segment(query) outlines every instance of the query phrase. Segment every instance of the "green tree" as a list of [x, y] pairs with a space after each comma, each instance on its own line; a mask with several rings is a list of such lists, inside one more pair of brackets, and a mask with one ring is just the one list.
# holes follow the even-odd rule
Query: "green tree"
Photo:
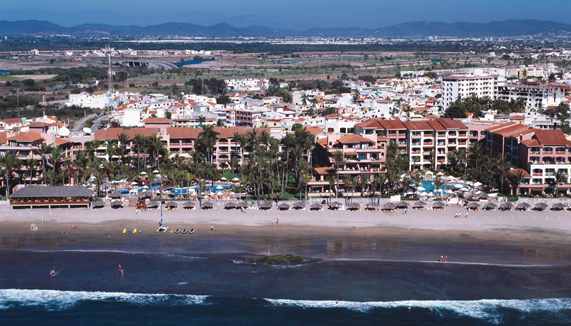
[[21, 165], [20, 159], [10, 153], [6, 153], [5, 155], [0, 157], [0, 167], [1, 167], [5, 177], [6, 187], [6, 199], [9, 199], [10, 193], [10, 176], [14, 170], [20, 169]]

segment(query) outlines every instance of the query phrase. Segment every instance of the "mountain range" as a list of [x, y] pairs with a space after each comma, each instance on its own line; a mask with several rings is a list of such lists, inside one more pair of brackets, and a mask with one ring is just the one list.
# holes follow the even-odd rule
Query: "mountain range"
[[235, 37], [239, 36], [262, 37], [308, 36], [343, 37], [416, 37], [437, 36], [460, 37], [491, 37], [533, 35], [552, 33], [571, 33], [571, 25], [548, 21], [530, 20], [516, 20], [496, 21], [488, 23], [474, 23], [462, 22], [452, 23], [423, 21], [398, 24], [380, 28], [360, 28], [356, 27], [342, 28], [322, 28], [316, 27], [303, 30], [297, 30], [257, 25], [242, 27], [234, 26], [228, 23], [223, 23], [207, 26], [190, 23], [167, 23], [145, 26], [129, 25], [93, 24], [84, 24], [73, 26], [62, 26], [48, 21], [36, 20], [8, 21], [0, 20], [0, 36], [23, 36], [65, 34], [81, 36], [95, 35], [104, 36], [138, 37], [143, 36], [184, 36], [207, 37]]

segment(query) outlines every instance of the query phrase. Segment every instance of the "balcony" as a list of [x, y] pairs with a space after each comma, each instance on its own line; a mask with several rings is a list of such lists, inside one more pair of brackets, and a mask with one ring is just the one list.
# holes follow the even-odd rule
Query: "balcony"
[[543, 173], [533, 173], [530, 175], [535, 176], [543, 176]]
[[536, 155], [540, 154], [540, 151], [530, 151], [530, 154], [536, 154]]

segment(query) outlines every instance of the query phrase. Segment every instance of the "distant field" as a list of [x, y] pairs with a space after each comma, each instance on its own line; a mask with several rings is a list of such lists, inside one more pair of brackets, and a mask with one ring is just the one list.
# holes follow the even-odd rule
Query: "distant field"
[[49, 75], [45, 74], [47, 75], [13, 75], [10, 77], [15, 77], [21, 79], [28, 79], [39, 80], [43, 80], [50, 79], [56, 76], [57, 75]]

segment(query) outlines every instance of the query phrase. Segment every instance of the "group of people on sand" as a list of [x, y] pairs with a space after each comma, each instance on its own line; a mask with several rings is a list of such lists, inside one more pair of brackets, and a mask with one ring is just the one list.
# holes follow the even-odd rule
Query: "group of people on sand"
[[440, 262], [447, 262], [447, 256], [441, 256], [439, 259]]
[[[454, 217], [456, 218], [460, 218], [462, 217], [462, 213], [458, 212], [456, 212]], [[468, 218], [468, 212], [466, 212], [464, 217], [467, 218]]]

